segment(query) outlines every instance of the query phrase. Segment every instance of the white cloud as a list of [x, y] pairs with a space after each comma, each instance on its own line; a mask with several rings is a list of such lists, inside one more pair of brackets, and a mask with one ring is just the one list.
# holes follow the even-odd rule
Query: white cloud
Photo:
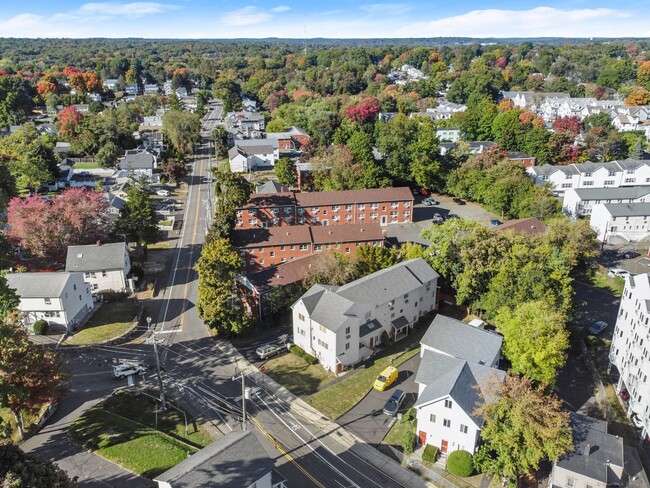
[[266, 22], [272, 19], [273, 15], [254, 6], [248, 6], [243, 8], [225, 13], [222, 18], [223, 23], [227, 26], [233, 26], [237, 27], [242, 26], [248, 26], [255, 25]]
[[423, 22], [417, 22], [403, 26], [395, 31], [395, 35], [402, 37], [426, 37], [449, 36], [484, 37], [547, 37], [551, 36], [570, 37], [607, 37], [630, 36], [647, 36], [649, 32], [648, 20], [627, 11], [603, 8], [566, 10], [547, 7], [539, 7], [528, 10], [515, 10], [495, 9], [477, 10], [461, 15]]
[[284, 12], [291, 10], [291, 7], [284, 5], [280, 6], [278, 6], [271, 9], [271, 12], [277, 13]]
[[128, 3], [106, 2], [97, 2], [95, 3], [87, 3], [82, 5], [77, 12], [82, 15], [87, 14], [96, 14], [106, 16], [124, 16], [139, 17], [147, 15], [163, 13], [171, 10], [175, 10], [180, 7], [174, 5], [155, 2], [132, 2]]
[[370, 14], [380, 16], [388, 16], [392, 17], [396, 16], [400, 16], [412, 10], [412, 7], [403, 4], [385, 3], [377, 3], [373, 4], [365, 4], [360, 6], [361, 10]]

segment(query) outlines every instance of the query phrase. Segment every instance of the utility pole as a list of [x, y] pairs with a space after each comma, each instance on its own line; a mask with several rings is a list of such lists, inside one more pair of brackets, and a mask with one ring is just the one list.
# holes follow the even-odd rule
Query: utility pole
[[160, 397], [162, 411], [166, 410], [166, 405], [161, 374], [161, 370], [156, 338], [154, 333], [153, 338], [154, 351], [156, 362], [156, 366]]
[[245, 376], [243, 371], [241, 372], [242, 394], [242, 430], [246, 431], [246, 416], [247, 418], [246, 409], [246, 397]]

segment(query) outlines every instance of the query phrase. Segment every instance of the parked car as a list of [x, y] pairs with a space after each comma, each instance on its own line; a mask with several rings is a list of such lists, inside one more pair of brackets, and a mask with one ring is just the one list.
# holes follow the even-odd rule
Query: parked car
[[455, 204], [460, 205], [465, 205], [466, 203], [466, 202], [459, 198], [453, 198], [452, 200]]
[[445, 220], [443, 216], [439, 213], [435, 213], [433, 216], [432, 220], [434, 224], [442, 224], [444, 221]]
[[128, 376], [138, 374], [143, 374], [147, 370], [143, 365], [126, 363], [121, 363], [113, 367], [113, 376], [116, 378], [123, 379]]
[[419, 190], [417, 189], [412, 188], [411, 190], [412, 194], [416, 196], [419, 195]]
[[447, 220], [452, 219], [458, 219], [460, 218], [457, 214], [451, 213], [447, 215]]
[[383, 409], [384, 414], [393, 416], [397, 414], [406, 396], [405, 392], [397, 388], [386, 403]]
[[624, 279], [625, 277], [630, 275], [630, 273], [626, 270], [618, 268], [613, 268], [609, 270], [608, 275], [608, 276], [612, 278], [619, 277]]
[[430, 197], [425, 199], [424, 199], [422, 203], [425, 205], [430, 206], [438, 205], [440, 203], [434, 199]]
[[157, 190], [156, 193], [158, 196], [162, 196], [167, 197], [171, 194], [170, 193], [168, 190], [164, 189], [159, 189], [161, 190]]
[[425, 188], [423, 188], [419, 190], [419, 193], [424, 196], [428, 195], [429, 193], [429, 191]]
[[626, 251], [624, 254], [625, 259], [632, 259], [640, 256], [640, 253], [639, 253], [635, 251]]
[[374, 383], [373, 387], [379, 391], [384, 391], [397, 380], [398, 376], [398, 371], [395, 367], [389, 366], [379, 374]]
[[597, 335], [599, 334], [608, 327], [607, 323], [603, 321], [596, 321], [588, 330], [590, 334]]
[[502, 222], [500, 220], [496, 219], [492, 219], [491, 221], [490, 219], [490, 224], [494, 226], [498, 226], [502, 224]]
[[255, 351], [257, 355], [261, 360], [265, 360], [280, 353], [284, 348], [284, 344], [276, 344], [268, 343], [270, 344], [265, 344], [259, 347]]

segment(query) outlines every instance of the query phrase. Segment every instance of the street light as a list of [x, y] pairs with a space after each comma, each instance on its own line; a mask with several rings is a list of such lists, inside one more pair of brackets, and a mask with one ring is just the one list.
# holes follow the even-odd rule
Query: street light
[[152, 329], [151, 328], [151, 326], [152, 318], [148, 316], [147, 318], [146, 316], [146, 320], [148, 325], [148, 330]]

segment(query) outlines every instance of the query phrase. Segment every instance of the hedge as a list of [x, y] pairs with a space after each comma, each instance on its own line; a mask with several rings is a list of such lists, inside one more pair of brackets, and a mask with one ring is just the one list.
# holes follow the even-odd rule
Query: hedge
[[464, 450], [458, 450], [449, 454], [446, 465], [448, 471], [457, 476], [462, 477], [467, 477], [473, 475], [473, 464], [472, 455], [468, 452]]
[[402, 439], [402, 447], [405, 454], [410, 454], [414, 451], [416, 444], [416, 437], [415, 433], [411, 432], [406, 432]]
[[430, 444], [425, 447], [422, 457], [423, 461], [432, 463], [435, 462], [438, 452], [438, 448], [435, 446]]
[[318, 359], [312, 355], [307, 353], [300, 347], [294, 344], [289, 348], [290, 352], [305, 360], [308, 364], [313, 365], [317, 363]]
[[34, 335], [42, 335], [47, 333], [49, 325], [47, 321], [42, 319], [37, 321], [33, 324]]

